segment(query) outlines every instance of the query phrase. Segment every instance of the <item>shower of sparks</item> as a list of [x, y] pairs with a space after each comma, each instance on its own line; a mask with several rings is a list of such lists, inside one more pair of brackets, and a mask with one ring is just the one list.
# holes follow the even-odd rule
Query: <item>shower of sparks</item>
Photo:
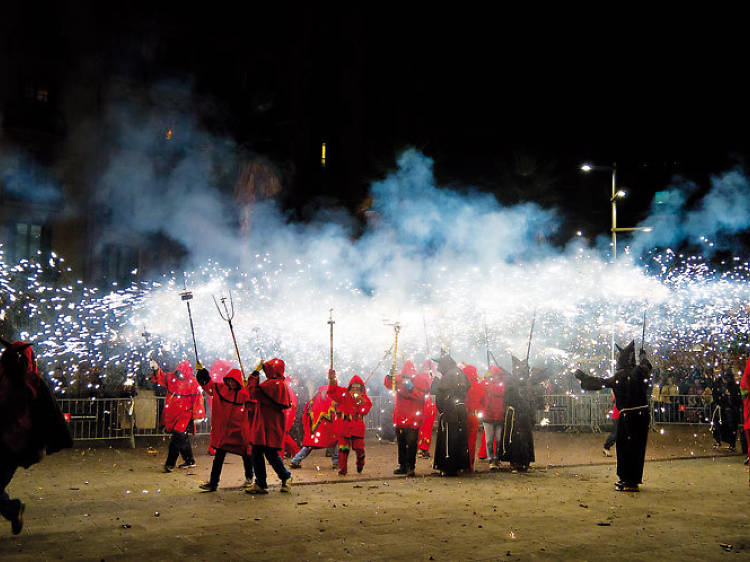
[[[699, 256], [680, 255], [668, 250], [634, 266], [624, 261], [612, 266], [591, 250], [529, 263], [497, 263], [484, 270], [430, 266], [430, 279], [411, 284], [395, 282], [387, 289], [365, 291], [354, 279], [339, 278], [322, 255], [318, 262], [278, 261], [270, 253], [256, 254], [242, 270], [210, 263], [192, 272], [173, 272], [154, 282], [135, 281], [123, 287], [113, 283], [107, 290], [85, 286], [55, 253], [13, 264], [5, 263], [0, 245], [0, 327], [5, 336], [14, 328], [17, 338], [34, 343], [41, 368], [61, 393], [85, 370], [89, 387], [132, 385], [138, 376], [147, 373], [149, 356], [161, 358], [170, 369], [181, 359], [192, 359], [192, 342], [186, 310], [179, 296], [185, 279], [194, 296], [192, 303], [198, 351], [205, 365], [217, 359], [236, 359], [229, 328], [216, 311], [212, 297], [232, 294], [236, 313], [234, 325], [243, 362], [254, 365], [259, 358], [282, 357], [291, 376], [305, 381], [323, 383], [328, 367], [328, 310], [336, 308], [336, 370], [345, 376], [372, 371], [393, 343], [392, 322], [401, 323], [398, 364], [409, 358], [418, 363], [445, 350], [460, 360], [486, 369], [486, 345], [506, 370], [510, 368], [510, 355], [525, 357], [531, 318], [537, 310], [530, 360], [532, 368], [546, 369], [551, 380], [572, 390], [570, 371], [576, 366], [603, 373], [608, 370], [612, 330], [618, 343], [640, 340], [644, 310], [647, 315], [646, 348], [658, 366], [679, 358], [680, 364], [701, 368], [714, 365], [724, 357], [747, 355], [750, 293], [748, 262], [735, 258], [716, 270]], [[379, 279], [376, 286], [388, 288], [387, 279]]]

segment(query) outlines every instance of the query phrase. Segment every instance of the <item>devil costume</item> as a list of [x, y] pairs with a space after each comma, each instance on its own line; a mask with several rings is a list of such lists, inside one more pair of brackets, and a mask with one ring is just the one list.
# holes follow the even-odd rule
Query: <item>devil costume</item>
[[0, 514], [11, 522], [13, 535], [22, 532], [24, 505], [19, 499], [11, 499], [5, 490], [19, 466], [27, 468], [41, 460], [45, 453], [50, 454], [72, 446], [72, 440], [65, 421], [52, 393], [38, 373], [35, 356], [30, 344], [18, 341], [12, 343], [0, 340], [5, 349], [0, 357]]
[[468, 431], [465, 402], [471, 384], [467, 376], [450, 356], [446, 355], [438, 361], [438, 371], [442, 374], [442, 378], [434, 380], [430, 393], [436, 396], [435, 403], [440, 415], [434, 457], [433, 467], [444, 475], [455, 476], [459, 470], [468, 470], [470, 466], [468, 439]]
[[620, 412], [617, 422], [616, 452], [617, 456], [617, 475], [621, 480], [615, 484], [617, 491], [638, 491], [638, 487], [642, 482], [642, 478], [649, 426], [648, 390], [651, 378], [652, 366], [646, 357], [645, 351], [641, 348], [639, 364], [636, 366], [634, 344], [633, 340], [624, 350], [617, 345], [618, 353], [617, 365], [614, 376], [605, 379], [588, 375], [579, 370], [575, 371], [575, 377], [579, 379], [583, 390], [598, 390], [604, 387], [613, 389], [616, 403]]

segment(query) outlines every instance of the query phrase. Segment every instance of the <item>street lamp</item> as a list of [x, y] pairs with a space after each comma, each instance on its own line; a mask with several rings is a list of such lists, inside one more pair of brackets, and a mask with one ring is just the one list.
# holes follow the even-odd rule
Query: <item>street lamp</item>
[[[616, 188], [616, 162], [609, 166], [594, 165], [590, 163], [585, 163], [580, 166], [581, 171], [586, 173], [600, 170], [611, 171], [611, 195], [610, 199], [611, 207], [611, 229], [613, 256], [613, 263], [616, 263], [617, 257], [617, 232], [631, 232], [638, 231], [649, 232], [653, 229], [650, 227], [617, 227], [617, 199], [622, 198], [626, 195], [625, 190]], [[611, 363], [612, 373], [614, 373], [616, 363], [615, 358], [615, 336], [614, 317], [613, 320], [611, 350]]]

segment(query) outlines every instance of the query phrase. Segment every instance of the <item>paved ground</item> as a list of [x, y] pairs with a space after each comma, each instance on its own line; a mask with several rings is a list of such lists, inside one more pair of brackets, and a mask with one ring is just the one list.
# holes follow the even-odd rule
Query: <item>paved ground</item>
[[601, 456], [602, 435], [543, 432], [537, 435], [537, 468], [527, 475], [481, 472], [452, 479], [430, 476], [430, 460], [419, 460], [416, 479], [391, 476], [396, 446], [368, 441], [368, 464], [363, 475], [336, 476], [322, 452], [315, 452], [295, 475], [293, 494], [280, 494], [276, 486], [268, 496], [254, 497], [240, 492], [241, 463], [231, 455], [218, 493], [198, 493], [197, 486], [209, 469], [210, 457], [200, 456], [197, 470], [160, 474], [166, 447], [161, 445], [154, 456], [145, 449], [80, 449], [53, 455], [29, 471], [20, 470], [9, 489], [28, 504], [24, 533], [13, 538], [7, 526], [0, 535], [0, 560], [84, 559], [88, 560], [177, 559], [385, 560], [389, 559], [448, 560], [622, 559], [617, 553], [627, 552], [627, 560], [736, 558], [733, 553], [750, 554], [748, 523], [748, 471], [741, 456], [712, 450], [707, 434], [688, 428], [671, 428], [651, 436], [648, 458], [655, 459], [646, 464], [644, 486], [640, 494], [615, 493], [611, 487], [615, 479], [613, 462]]

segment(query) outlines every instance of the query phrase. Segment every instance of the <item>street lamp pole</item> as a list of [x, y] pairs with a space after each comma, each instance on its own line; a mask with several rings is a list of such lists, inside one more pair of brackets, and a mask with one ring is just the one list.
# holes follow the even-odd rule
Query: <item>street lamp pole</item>
[[[615, 264], [617, 260], [617, 232], [626, 232], [643, 231], [648, 232], [652, 230], [650, 227], [641, 227], [623, 228], [617, 226], [617, 199], [624, 196], [625, 192], [617, 189], [616, 178], [616, 161], [610, 166], [596, 166], [588, 163], [581, 165], [580, 169], [587, 173], [593, 170], [611, 170], [611, 196], [610, 200], [611, 206], [611, 225], [612, 263]], [[615, 355], [615, 325], [616, 317], [613, 311], [613, 319], [610, 349], [611, 353], [610, 357], [612, 373], [614, 374], [616, 364]]]

